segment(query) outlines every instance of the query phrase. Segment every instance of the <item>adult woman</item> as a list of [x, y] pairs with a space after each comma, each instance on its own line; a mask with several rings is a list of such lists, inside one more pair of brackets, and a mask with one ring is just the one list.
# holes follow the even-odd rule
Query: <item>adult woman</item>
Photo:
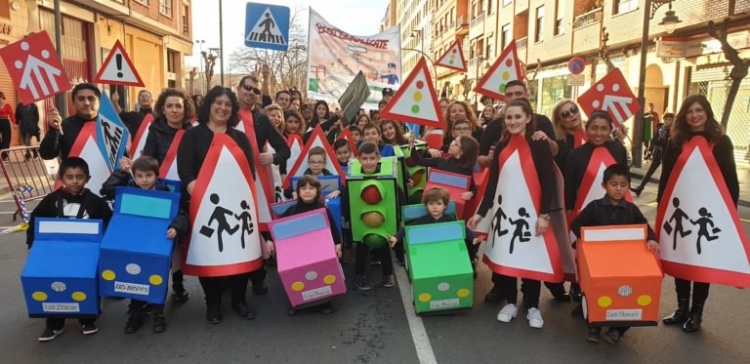
[[360, 130], [361, 131], [363, 130], [366, 125], [371, 123], [371, 120], [369, 116], [365, 113], [366, 114], [361, 114], [357, 119], [356, 124]]
[[[694, 150], [683, 150], [683, 146], [694, 138], [699, 137], [705, 138], [712, 150], [711, 155], [703, 155], [703, 158], [714, 158], [723, 178], [727, 190], [736, 208], [739, 196], [739, 183], [734, 158], [734, 152], [732, 142], [728, 136], [723, 134], [720, 124], [716, 121], [711, 106], [706, 98], [701, 95], [691, 95], [684, 100], [672, 127], [668, 143], [664, 152], [662, 170], [658, 191], [657, 202], [671, 204], [675, 201], [662, 201], [663, 197], [668, 184], [675, 184], [675, 179], [680, 178], [679, 174], [672, 174], [675, 165], [682, 153], [692, 153]], [[675, 277], [675, 285], [678, 303], [678, 307], [674, 313], [664, 318], [663, 323], [668, 325], [681, 324], [685, 332], [694, 332], [701, 329], [703, 309], [709, 293], [710, 284], [705, 282], [693, 281]], [[700, 194], [701, 190], [681, 196], [682, 204], [697, 206], [715, 206], [715, 201], [711, 201], [713, 194]], [[721, 239], [711, 244], [722, 244]], [[689, 306], [692, 298], [692, 307]]]
[[195, 112], [194, 105], [184, 92], [176, 89], [167, 89], [158, 96], [154, 111], [156, 118], [149, 128], [149, 133], [142, 154], [156, 158], [161, 166], [174, 141], [178, 131], [187, 129], [191, 126], [189, 121], [194, 118]]
[[[265, 107], [264, 109], [264, 113], [269, 119], [274, 128], [280, 135], [284, 136], [286, 127], [284, 117], [284, 112], [280, 105], [274, 103]], [[274, 188], [277, 192], [281, 190], [282, 181], [286, 178], [287, 170], [286, 162], [279, 165], [272, 165], [273, 176], [274, 180]], [[268, 144], [263, 147], [264, 151], [275, 155], [275, 150]]]
[[[524, 99], [516, 99], [508, 104], [505, 115], [506, 129], [502, 138], [496, 145], [488, 182], [484, 197], [476, 215], [468, 221], [467, 226], [474, 229], [492, 207], [494, 203], [500, 203], [502, 196], [496, 201], [496, 190], [501, 172], [506, 166], [501, 164], [500, 156], [502, 152], [511, 142], [520, 141], [527, 144], [535, 167], [540, 188], [537, 196], [541, 202], [535, 227], [527, 226], [530, 234], [532, 230], [538, 235], [544, 234], [547, 230], [549, 223], [549, 213], [553, 204], [554, 192], [556, 188], [555, 179], [552, 169], [553, 161], [549, 145], [546, 140], [533, 141], [532, 136], [536, 129], [533, 111], [530, 104]], [[498, 321], [507, 322], [516, 317], [518, 312], [516, 305], [518, 293], [516, 277], [493, 273], [493, 280], [500, 295], [507, 300], [507, 304], [500, 310], [497, 317]], [[523, 278], [523, 283], [521, 289], [524, 294], [523, 301], [528, 311], [527, 318], [531, 327], [536, 328], [542, 328], [544, 323], [541, 313], [538, 308], [541, 286], [541, 282], [535, 279]], [[528, 216], [529, 212], [522, 208], [518, 213], [525, 212]], [[505, 196], [506, 200], [514, 196]], [[538, 257], [543, 260], [549, 257]]]
[[[215, 134], [224, 133], [230, 137], [244, 154], [252, 175], [254, 172], [253, 158], [251, 146], [246, 135], [232, 127], [238, 123], [239, 104], [235, 95], [230, 89], [216, 86], [205, 96], [204, 103], [198, 113], [198, 125], [186, 131], [178, 150], [177, 159], [180, 178], [189, 198], [193, 193], [199, 172], [202, 168]], [[231, 292], [233, 309], [238, 312], [241, 317], [248, 320], [255, 318], [255, 314], [248, 306], [245, 298], [250, 272], [228, 276], [210, 277], [198, 277], [206, 297], [207, 312], [206, 319], [212, 324], [218, 324], [222, 321], [221, 308], [221, 299], [225, 281]], [[202, 201], [189, 201], [198, 204]]]
[[[582, 210], [589, 202], [590, 191], [583, 191], [581, 188], [585, 179], [592, 181], [590, 185], [592, 189], [600, 189], [602, 193], [594, 194], [597, 199], [603, 195], [604, 190], [600, 185], [601, 178], [598, 178], [599, 164], [589, 169], [589, 163], [601, 163], [606, 162], [608, 166], [616, 163], [627, 167], [627, 152], [621, 144], [611, 139], [613, 122], [609, 114], [604, 111], [593, 111], [586, 125], [587, 142], [578, 148], [572, 150], [566, 158], [564, 171], [565, 185], [565, 204], [567, 210], [576, 213]], [[594, 175], [587, 175], [593, 171]], [[596, 160], [592, 157], [597, 156]]]
[[483, 126], [490, 122], [494, 119], [495, 110], [493, 106], [491, 104], [483, 107], [480, 119], [481, 125]]
[[[15, 125], [16, 121], [15, 118], [15, 114], [10, 104], [6, 102], [6, 99], [4, 93], [0, 91], [0, 150], [4, 150], [10, 148], [11, 136], [11, 120]], [[7, 154], [3, 154], [1, 158], [5, 161], [9, 160]]]
[[197, 109], [201, 107], [203, 102], [203, 96], [201, 95], [192, 95], [192, 99], [195, 109]]
[[582, 145], [587, 139], [582, 123], [580, 110], [574, 101], [567, 99], [563, 99], [558, 102], [553, 109], [553, 120], [556, 138], [559, 147], [557, 156], [554, 158], [560, 169], [564, 169], [566, 157], [570, 151]]
[[299, 111], [300, 109], [301, 102], [299, 98], [293, 98], [290, 103], [290, 105], [289, 109], [292, 110]]

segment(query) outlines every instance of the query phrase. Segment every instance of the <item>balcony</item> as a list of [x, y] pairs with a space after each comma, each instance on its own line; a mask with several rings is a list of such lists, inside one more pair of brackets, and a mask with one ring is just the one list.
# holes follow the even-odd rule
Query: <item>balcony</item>
[[524, 37], [517, 40], [516, 39], [516, 44], [518, 56], [519, 60], [525, 64], [527, 56], [528, 38]]
[[458, 18], [457, 16], [455, 27], [456, 25], [456, 35], [461, 36], [468, 34], [469, 30], [469, 25], [466, 21], [464, 17], [465, 16], [459, 16]]
[[598, 8], [593, 10], [586, 13], [580, 15], [575, 18], [573, 24], [573, 30], [580, 28], [585, 27], [592, 24], [601, 23], [603, 15], [602, 8]]
[[579, 54], [597, 50], [599, 47], [602, 29], [602, 8], [577, 16], [574, 20], [572, 46], [572, 52], [575, 54]]
[[485, 26], [485, 13], [483, 12], [477, 16], [471, 21], [470, 25], [469, 34], [469, 38], [472, 39], [482, 36], [484, 34]]

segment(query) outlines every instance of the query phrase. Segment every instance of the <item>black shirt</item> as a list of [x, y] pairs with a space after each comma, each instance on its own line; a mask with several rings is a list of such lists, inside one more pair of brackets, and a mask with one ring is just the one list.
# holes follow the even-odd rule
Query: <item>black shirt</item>
[[[713, 147], [713, 155], [715, 159], [723, 177], [730, 195], [735, 205], [738, 203], [740, 189], [734, 157], [733, 145], [731, 139], [726, 135], [722, 135], [715, 143]], [[664, 152], [662, 168], [657, 197], [657, 202], [660, 202], [667, 183], [676, 162], [682, 151], [682, 146], [676, 146], [670, 139]], [[700, 135], [705, 137], [705, 133], [691, 133], [688, 140], [695, 136]]]
[[63, 120], [61, 126], [63, 135], [56, 129], [50, 129], [41, 142], [39, 148], [39, 152], [43, 160], [50, 160], [59, 157], [64, 159], [69, 156], [71, 149], [86, 122], [94, 122], [96, 118], [89, 120], [81, 117], [77, 115], [73, 115]]
[[105, 229], [113, 213], [108, 204], [105, 200], [86, 189], [80, 194], [74, 195], [61, 188], [44, 197], [30, 215], [29, 226], [27, 230], [27, 246], [31, 247], [34, 240], [34, 231], [35, 221], [37, 217], [62, 218], [95, 219], [102, 219]]
[[143, 108], [138, 111], [123, 112], [119, 114], [120, 118], [125, 126], [128, 128], [132, 142], [139, 129], [141, 124], [147, 115], [152, 113], [152, 108]]
[[[501, 119], [497, 119], [488, 123], [482, 134], [480, 144], [479, 155], [483, 156], [487, 156], [491, 147], [499, 141], [504, 131], [504, 123]], [[536, 127], [536, 131], [542, 131], [547, 135], [549, 139], [554, 140], [556, 139], [553, 124], [547, 116], [540, 114], [534, 113], [534, 118]]]
[[[159, 118], [152, 123], [149, 128], [149, 132], [146, 140], [142, 155], [154, 157], [159, 163], [161, 165], [165, 158], [179, 129], [175, 129], [169, 126], [165, 118]], [[191, 127], [190, 123], [187, 122], [183, 124], [183, 129], [187, 129]]]
[[281, 166], [286, 164], [286, 160], [290, 158], [291, 154], [289, 146], [282, 136], [278, 132], [270, 121], [267, 116], [258, 110], [253, 113], [253, 118], [254, 130], [259, 151], [262, 153], [263, 149], [267, 142], [271, 145], [275, 152], [273, 156], [273, 164]]
[[[597, 147], [588, 142], [578, 148], [572, 150], [567, 157], [564, 171], [565, 187], [565, 204], [567, 210], [573, 210], [574, 208], [581, 184], [594, 151]], [[603, 146], [599, 146], [607, 149], [617, 163], [627, 167], [627, 152], [624, 146], [617, 141], [607, 140]], [[595, 186], [602, 181], [594, 181]]]
[[621, 225], [638, 224], [646, 224], [648, 227], [648, 240], [656, 240], [655, 233], [640, 210], [635, 204], [628, 202], [624, 199], [620, 200], [618, 204], [613, 204], [610, 198], [606, 197], [591, 201], [571, 223], [571, 230], [579, 239], [581, 235], [581, 228], [591, 226]]
[[[552, 210], [552, 206], [556, 192], [556, 180], [553, 168], [553, 160], [548, 142], [543, 140], [533, 141], [527, 138], [539, 181], [541, 190], [541, 195], [540, 214], [548, 213]], [[477, 213], [484, 217], [493, 205], [499, 177], [499, 157], [501, 152], [507, 145], [508, 141], [501, 141], [497, 143], [490, 170], [489, 178], [483, 199], [479, 209]], [[525, 183], [525, 181], [521, 181], [518, 183]]]

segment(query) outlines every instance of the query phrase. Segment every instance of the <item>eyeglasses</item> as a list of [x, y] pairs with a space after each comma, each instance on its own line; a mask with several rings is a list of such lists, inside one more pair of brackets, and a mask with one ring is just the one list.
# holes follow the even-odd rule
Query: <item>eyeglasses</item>
[[572, 116], [574, 115], [578, 115], [579, 111], [578, 107], [575, 105], [574, 105], [568, 110], [564, 111], [560, 114], [563, 119], [567, 119]]
[[259, 95], [262, 93], [260, 89], [257, 88], [250, 85], [244, 84], [246, 85], [242, 85], [242, 88], [247, 91], [250, 91], [257, 95]]
[[452, 129], [455, 131], [458, 132], [466, 132], [471, 131], [471, 128], [469, 127], [457, 127]]

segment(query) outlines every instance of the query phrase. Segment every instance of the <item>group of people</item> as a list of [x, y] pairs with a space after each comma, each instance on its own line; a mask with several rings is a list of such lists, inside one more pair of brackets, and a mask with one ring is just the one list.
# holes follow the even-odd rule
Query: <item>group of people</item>
[[[533, 183], [539, 185], [539, 211], [530, 230], [534, 234], [544, 234], [550, 225], [551, 213], [564, 208], [572, 220], [572, 232], [579, 236], [582, 226], [648, 223], [636, 206], [624, 199], [631, 187], [626, 150], [608, 112], [593, 111], [584, 122], [579, 106], [573, 100], [560, 100], [553, 110], [552, 120], [533, 111], [524, 82], [514, 81], [505, 86], [505, 107], [495, 106], [490, 98], [479, 116], [470, 105], [462, 101], [439, 100], [447, 125], [443, 131], [426, 129], [414, 136], [399, 121], [379, 119], [379, 113], [361, 111], [354, 120], [346, 120], [340, 112], [331, 112], [326, 101], [318, 101], [310, 111], [296, 90], [277, 92], [273, 101], [259, 87], [259, 79], [246, 75], [233, 90], [217, 86], [204, 97], [193, 99], [178, 89], [164, 89], [153, 106], [151, 94], [143, 90], [139, 96], [139, 111], [120, 115], [133, 135], [147, 113], [155, 116], [141, 157], [133, 162], [126, 157], [105, 186], [85, 186], [91, 174], [84, 160], [71, 156], [71, 149], [84, 124], [96, 121], [101, 94], [97, 86], [79, 83], [72, 91], [75, 114], [63, 120], [55, 109], [50, 110], [50, 129], [38, 148], [42, 159], [62, 158], [59, 174], [64, 187], [48, 195], [31, 214], [32, 220], [38, 217], [100, 218], [106, 222], [112, 214], [96, 192], [106, 196], [113, 186], [128, 185], [158, 190], [159, 170], [177, 134], [181, 133], [176, 160], [182, 190], [182, 210], [187, 210], [212, 140], [217, 133], [229, 136], [244, 155], [253, 174], [260, 168], [273, 167], [283, 180], [287, 177], [292, 140], [307, 141], [318, 126], [326, 133], [341, 168], [347, 170], [354, 152], [347, 141], [337, 137], [347, 129], [354, 139], [363, 175], [379, 172], [381, 157], [394, 156], [394, 148], [412, 144], [411, 155], [415, 163], [473, 178], [476, 169], [490, 168], [483, 195], [479, 195], [475, 181], [460, 198], [478, 207], [457, 219], [465, 218], [472, 229], [511, 196], [499, 197], [498, 180], [504, 167], [505, 148], [527, 145], [536, 172]], [[660, 200], [684, 143], [697, 135], [704, 137], [714, 146], [713, 153], [735, 204], [740, 193], [730, 139], [722, 133], [706, 98], [695, 94], [685, 99], [678, 113], [659, 130], [661, 173], [658, 196]], [[231, 306], [243, 320], [256, 318], [246, 300], [248, 283], [256, 294], [267, 293], [264, 266], [251, 272], [221, 277], [198, 277], [205, 295], [207, 320], [214, 325], [222, 321], [221, 297], [225, 286], [231, 291]], [[326, 152], [312, 150], [306, 157], [309, 167], [297, 185], [276, 196], [297, 199], [297, 206], [283, 214], [287, 216], [325, 207], [324, 199], [345, 196], [345, 191], [330, 191], [324, 196], [317, 177], [332, 174], [326, 167]], [[359, 290], [373, 289], [366, 275], [367, 259], [382, 266], [382, 287], [394, 287], [391, 246], [398, 262], [403, 263], [403, 236], [396, 234], [385, 248], [371, 249], [361, 243], [355, 248], [355, 287]], [[678, 310], [662, 320], [666, 324], [680, 324], [687, 333], [699, 330], [710, 284], [676, 279]], [[517, 277], [492, 272], [493, 289], [484, 297], [487, 302], [505, 302], [497, 316], [499, 322], [509, 322], [519, 314]], [[611, 161], [600, 183], [605, 193], [601, 198], [586, 202], [582, 182], [593, 155], [605, 153]], [[545, 324], [539, 306], [541, 281], [522, 277], [522, 301], [531, 327], [540, 328]], [[166, 330], [163, 306], [149, 306], [133, 300], [124, 332], [136, 332], [142, 324], [145, 309], [153, 309], [154, 333]], [[432, 189], [423, 193], [427, 212], [424, 223], [445, 221], [446, 192]], [[568, 294], [562, 282], [544, 282], [556, 300], [568, 300], [581, 294], [573, 283]], [[190, 225], [183, 211], [164, 234], [178, 241], [184, 237]], [[63, 332], [64, 320], [49, 319], [39, 341], [52, 340]], [[175, 266], [173, 277], [173, 298], [178, 301], [188, 300], [181, 271]], [[441, 143], [421, 152], [413, 147], [414, 139], [427, 139], [442, 132]], [[562, 172], [564, 183], [563, 206], [558, 206], [552, 192], [557, 189], [555, 166]], [[342, 235], [332, 228], [332, 234], [338, 256], [342, 254], [341, 244], [351, 243], [351, 232]], [[626, 330], [617, 326], [603, 335], [610, 343], [616, 343]], [[96, 320], [81, 320], [84, 334], [97, 333]], [[466, 242], [473, 262], [479, 240], [472, 235]], [[394, 90], [384, 89], [380, 110], [389, 102]], [[653, 231], [649, 230], [648, 248], [659, 251]], [[262, 232], [266, 250], [274, 250], [270, 234]], [[586, 337], [591, 341], [599, 341], [599, 330], [592, 327]], [[645, 183], [631, 189], [639, 195]], [[400, 191], [398, 205], [407, 203]], [[322, 312], [331, 313], [333, 308], [326, 304]], [[243, 124], [244, 132], [234, 127]], [[34, 242], [30, 233], [29, 246]]]

